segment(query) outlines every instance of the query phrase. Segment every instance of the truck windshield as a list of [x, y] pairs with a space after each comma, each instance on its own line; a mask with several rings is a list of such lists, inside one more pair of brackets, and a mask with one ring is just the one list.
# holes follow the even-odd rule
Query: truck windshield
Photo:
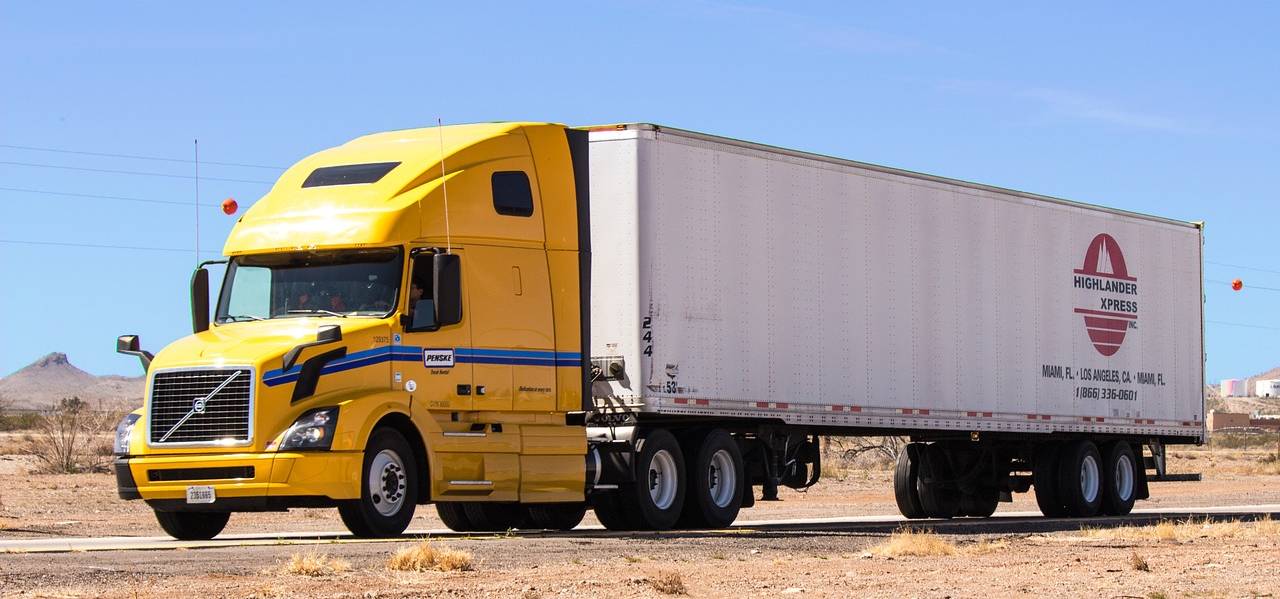
[[234, 257], [230, 262], [219, 301], [216, 322], [220, 323], [316, 315], [351, 317], [385, 317], [395, 308], [402, 271], [402, 253], [398, 248], [388, 249], [284, 253]]

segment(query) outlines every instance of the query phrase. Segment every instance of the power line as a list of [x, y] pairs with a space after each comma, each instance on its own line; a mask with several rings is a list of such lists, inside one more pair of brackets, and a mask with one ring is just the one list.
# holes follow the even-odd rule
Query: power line
[[[63, 242], [20, 240], [0, 239], [0, 243], [46, 246], [58, 246], [103, 249], [109, 249], [143, 251], [171, 252], [190, 253], [192, 249], [186, 248], [176, 248], [154, 247], [132, 246], [105, 244], [98, 244]], [[205, 251], [204, 254], [221, 255], [220, 252]]]
[[1267, 269], [1220, 262], [1208, 260], [1204, 260], [1205, 263], [1214, 265], [1241, 269], [1246, 270], [1276, 274], [1280, 274], [1280, 270]]
[[[47, 152], [67, 154], [108, 157], [181, 163], [192, 163], [192, 160], [138, 155], [82, 151], [32, 146], [5, 144], [0, 144], [0, 148]], [[286, 167], [227, 162], [201, 161], [204, 165], [212, 165], [238, 167], [279, 170], [285, 170]]]
[[[95, 199], [101, 199], [172, 205], [190, 206], [191, 202], [160, 200], [107, 195], [89, 194], [22, 188], [0, 187], [0, 191], [7, 191], [48, 195]], [[208, 203], [202, 203], [201, 206], [212, 207], [218, 207], [220, 204]]]
[[[1274, 288], [1262, 286], [1250, 285], [1244, 285], [1241, 290], [1262, 290], [1280, 292], [1280, 288]], [[1227, 285], [1231, 285], [1234, 283], [1224, 281], [1209, 279], [1205, 279], [1206, 282]]]
[[[79, 167], [8, 161], [0, 161], [0, 165], [5, 165], [48, 168], [92, 172], [133, 175], [162, 177], [194, 180], [194, 176], [151, 172], [133, 171]], [[206, 180], [260, 184], [273, 184], [273, 181], [249, 180], [228, 178], [202, 177]]]
[[1211, 324], [1250, 328], [1268, 330], [1280, 331], [1280, 327], [1267, 326], [1261, 325], [1210, 320], [1205, 320], [1205, 324]]

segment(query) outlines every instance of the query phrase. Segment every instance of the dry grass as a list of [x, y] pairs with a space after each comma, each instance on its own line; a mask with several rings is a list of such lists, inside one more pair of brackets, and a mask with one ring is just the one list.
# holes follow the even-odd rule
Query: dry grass
[[659, 592], [664, 594], [675, 595], [687, 595], [687, 590], [682, 577], [678, 572], [670, 571], [660, 571], [654, 576], [648, 579], [650, 586]]
[[430, 541], [424, 541], [419, 544], [399, 549], [391, 557], [387, 565], [387, 569], [401, 571], [469, 571], [474, 569], [473, 557], [470, 552], [432, 545]]
[[351, 564], [345, 560], [331, 557], [326, 554], [308, 553], [296, 553], [291, 556], [290, 560], [277, 567], [273, 573], [318, 577], [329, 576], [351, 571]]
[[939, 556], [947, 556], [956, 554], [957, 550], [955, 545], [931, 531], [908, 528], [903, 528], [892, 533], [887, 541], [870, 549], [872, 554], [887, 557], [914, 556], [918, 557]]
[[1132, 569], [1136, 571], [1150, 572], [1151, 570], [1149, 563], [1139, 554], [1135, 551], [1132, 551], [1130, 558], [1130, 565]]
[[967, 555], [984, 555], [1004, 550], [1010, 547], [1009, 541], [1002, 539], [988, 539], [984, 538], [975, 543], [961, 547], [962, 552]]
[[1081, 531], [1085, 537], [1093, 539], [1131, 541], [1183, 542], [1204, 538], [1225, 539], [1251, 539], [1280, 538], [1280, 521], [1275, 521], [1268, 516], [1255, 521], [1229, 520], [1215, 522], [1207, 519], [1192, 519], [1181, 521], [1164, 521], [1148, 526], [1125, 526], [1105, 529], [1087, 528]]

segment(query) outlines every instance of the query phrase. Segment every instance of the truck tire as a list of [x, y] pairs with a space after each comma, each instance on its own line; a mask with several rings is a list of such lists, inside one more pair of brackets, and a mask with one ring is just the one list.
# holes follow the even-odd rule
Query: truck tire
[[684, 503], [686, 481], [683, 454], [675, 437], [666, 429], [650, 429], [638, 435], [633, 460], [635, 482], [620, 484], [617, 492], [593, 497], [597, 517], [609, 530], [668, 530], [677, 523]]
[[998, 493], [994, 490], [982, 489], [976, 494], [963, 493], [960, 499], [959, 512], [961, 516], [969, 517], [984, 518], [990, 517], [996, 510], [998, 503]]
[[946, 519], [954, 518], [960, 511], [960, 494], [951, 481], [952, 475], [950, 462], [944, 449], [938, 443], [931, 443], [923, 446], [920, 454], [923, 459], [917, 487], [922, 507], [927, 517]]
[[918, 486], [919, 461], [920, 443], [910, 443], [903, 448], [898, 457], [894, 475], [894, 489], [896, 502], [901, 514], [908, 519], [918, 519], [925, 518], [926, 514], [921, 504]]
[[1127, 442], [1119, 441], [1107, 445], [1103, 462], [1104, 472], [1104, 480], [1103, 501], [1101, 513], [1108, 515], [1127, 515], [1133, 510], [1138, 486], [1138, 477], [1135, 454]]
[[737, 518], [742, 502], [744, 469], [742, 456], [737, 443], [730, 434], [722, 429], [714, 429], [705, 433], [700, 440], [695, 439], [687, 446], [693, 461], [688, 464], [687, 475], [688, 484], [679, 524], [681, 528], [723, 528], [729, 526]]
[[1044, 443], [1038, 447], [1033, 457], [1033, 486], [1037, 505], [1044, 516], [1054, 518], [1067, 516], [1068, 512], [1062, 503], [1061, 496], [1058, 490], [1058, 472], [1060, 448], [1058, 443]]
[[1098, 514], [1101, 508], [1105, 477], [1103, 465], [1096, 446], [1091, 441], [1074, 441], [1064, 445], [1059, 455], [1058, 488], [1059, 497], [1069, 515], [1076, 517], [1091, 517]]
[[467, 517], [463, 504], [458, 502], [438, 502], [435, 504], [438, 515], [446, 527], [456, 532], [465, 532], [474, 530], [470, 521]]
[[532, 527], [550, 530], [568, 531], [573, 529], [580, 524], [585, 515], [586, 509], [586, 503], [564, 503], [560, 504], [541, 504], [525, 506], [526, 519]]
[[156, 518], [162, 529], [168, 534], [178, 540], [206, 540], [211, 539], [221, 532], [229, 521], [230, 512], [176, 512], [154, 511]]
[[406, 529], [416, 509], [418, 483], [412, 450], [402, 434], [392, 428], [378, 428], [370, 437], [365, 449], [361, 477], [361, 499], [340, 502], [338, 508], [342, 521], [353, 534], [359, 537], [388, 537], [398, 535]]
[[520, 505], [512, 503], [464, 502], [463, 506], [467, 519], [471, 525], [471, 531], [484, 532], [502, 532], [512, 529], [524, 527], [524, 514]]

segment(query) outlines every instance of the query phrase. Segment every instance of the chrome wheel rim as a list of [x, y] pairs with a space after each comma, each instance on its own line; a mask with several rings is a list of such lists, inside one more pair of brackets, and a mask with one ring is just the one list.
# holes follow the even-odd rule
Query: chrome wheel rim
[[1099, 479], [1100, 470], [1096, 459], [1093, 455], [1089, 455], [1082, 460], [1080, 472], [1080, 486], [1083, 497], [1086, 503], [1092, 503], [1097, 499], [1100, 483]]
[[731, 503], [737, 487], [736, 472], [731, 455], [727, 450], [721, 449], [712, 456], [708, 471], [708, 488], [711, 500], [717, 507], [725, 508]]
[[1114, 477], [1117, 495], [1122, 500], [1127, 501], [1132, 495], [1134, 487], [1134, 472], [1132, 458], [1128, 455], [1121, 455], [1116, 463]]
[[369, 471], [368, 487], [370, 500], [378, 513], [384, 516], [393, 516], [401, 510], [405, 502], [407, 486], [407, 479], [404, 464], [399, 455], [391, 450], [383, 450], [374, 456]]
[[664, 449], [655, 452], [650, 462], [648, 470], [649, 492], [652, 502], [657, 509], [665, 511], [670, 508], [674, 502], [678, 485], [676, 463], [670, 452]]

